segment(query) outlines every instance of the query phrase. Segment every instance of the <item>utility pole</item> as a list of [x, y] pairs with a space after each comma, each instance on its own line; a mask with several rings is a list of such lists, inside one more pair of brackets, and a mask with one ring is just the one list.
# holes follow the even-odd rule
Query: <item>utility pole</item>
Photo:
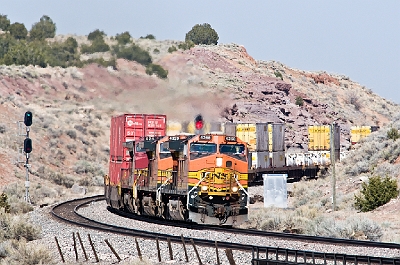
[[335, 211], [336, 207], [336, 185], [335, 166], [335, 139], [334, 135], [335, 129], [335, 122], [333, 122], [330, 127], [330, 155], [331, 159], [332, 177], [332, 210]]

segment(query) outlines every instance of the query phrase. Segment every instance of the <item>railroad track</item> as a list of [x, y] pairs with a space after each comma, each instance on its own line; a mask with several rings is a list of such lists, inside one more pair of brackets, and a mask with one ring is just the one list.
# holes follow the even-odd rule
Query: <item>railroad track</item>
[[208, 230], [212, 229], [213, 231], [224, 232], [249, 236], [273, 237], [275, 238], [308, 242], [316, 242], [340, 245], [349, 246], [353, 246], [374, 247], [379, 248], [400, 249], [400, 244], [392, 243], [388, 243], [373, 241], [358, 240], [337, 238], [312, 236], [297, 234], [277, 232], [273, 232], [251, 229], [243, 229], [230, 227], [218, 226], [202, 225], [194, 223], [181, 222], [177, 221], [165, 220], [154, 218], [147, 216], [142, 216], [125, 212], [108, 207], [108, 210], [111, 212], [127, 218], [154, 223], [154, 224], [171, 226], [190, 229], [201, 230]]
[[[155, 239], [177, 243], [181, 243], [182, 237], [168, 234], [157, 233], [111, 225], [92, 220], [79, 214], [77, 211], [80, 207], [84, 207], [94, 202], [104, 200], [104, 195], [77, 199], [61, 203], [53, 207], [52, 212], [53, 216], [67, 223], [79, 226], [112, 233], [117, 233], [123, 235], [151, 239]], [[263, 264], [263, 258], [258, 259], [262, 252], [265, 259], [265, 253], [275, 253], [277, 259], [282, 256], [288, 258], [288, 256], [295, 257], [296, 261], [298, 256], [306, 258], [310, 257], [315, 258], [320, 258], [324, 260], [335, 260], [339, 258], [343, 260], [384, 264], [400, 265], [400, 257], [390, 258], [386, 258], [370, 256], [359, 256], [340, 254], [319, 253], [315, 252], [273, 248], [228, 242], [218, 242], [218, 247], [243, 251], [252, 252], [255, 264]], [[341, 244], [346, 245], [361, 246], [396, 249], [400, 249], [400, 244], [365, 241], [306, 236], [300, 235], [281, 233], [277, 233], [261, 231], [219, 227], [215, 226], [211, 228], [196, 224], [178, 223], [174, 223], [175, 226], [200, 230], [211, 229], [214, 231], [231, 233], [245, 235], [271, 237], [292, 240], [327, 243], [336, 245]], [[184, 241], [188, 243], [193, 242], [199, 246], [209, 247], [215, 244], [215, 241], [211, 240], [195, 238], [196, 239], [187, 238], [183, 238]], [[143, 217], [132, 215], [119, 211], [111, 210], [128, 218], [134, 217], [143, 219]], [[173, 225], [169, 222], [165, 223], [157, 220], [146, 218], [146, 221], [166, 225]]]

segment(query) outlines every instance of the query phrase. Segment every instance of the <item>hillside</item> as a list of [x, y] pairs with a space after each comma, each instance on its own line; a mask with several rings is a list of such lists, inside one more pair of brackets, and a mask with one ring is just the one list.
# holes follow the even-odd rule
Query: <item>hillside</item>
[[[349, 132], [351, 125], [377, 125], [383, 128], [391, 123], [392, 119], [400, 110], [400, 106], [380, 97], [367, 88], [353, 81], [349, 77], [325, 72], [312, 72], [295, 69], [276, 61], [259, 61], [249, 55], [244, 47], [236, 44], [227, 44], [212, 46], [197, 46], [189, 50], [169, 53], [168, 48], [173, 45], [177, 46], [180, 42], [167, 40], [133, 39], [135, 43], [150, 52], [154, 62], [168, 70], [168, 79], [159, 79], [156, 75], [148, 76], [143, 65], [118, 58], [116, 69], [93, 64], [80, 68], [43, 68], [32, 66], [0, 66], [0, 160], [0, 186], [4, 186], [13, 183], [15, 191], [23, 196], [25, 173], [23, 163], [13, 164], [23, 143], [24, 136], [17, 136], [16, 122], [22, 120], [24, 112], [28, 110], [33, 112], [33, 123], [30, 134], [33, 142], [33, 149], [29, 161], [32, 166], [30, 170], [32, 201], [37, 204], [50, 203], [56, 200], [68, 198], [73, 184], [89, 187], [89, 191], [101, 188], [103, 174], [107, 172], [109, 144], [109, 122], [112, 115], [124, 113], [157, 113], [166, 114], [169, 120], [188, 121], [201, 112], [207, 121], [260, 122], [286, 122], [286, 145], [288, 150], [295, 152], [307, 150], [307, 126], [337, 122], [341, 128], [341, 149], [350, 149]], [[350, 192], [354, 192], [361, 185], [357, 182], [349, 187], [347, 181], [339, 184]], [[89, 55], [81, 55], [81, 59], [96, 57], [109, 57], [108, 52]], [[86, 37], [74, 36], [80, 44], [85, 43]], [[52, 41], [64, 40], [69, 36], [56, 36]], [[355, 180], [364, 171], [350, 173]], [[295, 104], [298, 97], [303, 99], [304, 105]], [[278, 72], [282, 74], [282, 79], [275, 77]], [[350, 174], [346, 171], [341, 177], [345, 178]], [[338, 164], [339, 170], [347, 166]], [[24, 157], [20, 155], [20, 160], [25, 161]], [[109, 44], [114, 41], [108, 38]]]

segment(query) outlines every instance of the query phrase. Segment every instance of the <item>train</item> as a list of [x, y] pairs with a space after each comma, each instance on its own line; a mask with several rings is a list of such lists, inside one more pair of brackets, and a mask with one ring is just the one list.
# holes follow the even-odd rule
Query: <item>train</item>
[[250, 185], [263, 185], [263, 174], [286, 174], [288, 181], [295, 181], [305, 177], [313, 179], [322, 168], [327, 168], [331, 162], [331, 143], [333, 139], [335, 159], [340, 160], [345, 158], [346, 152], [340, 151], [340, 126], [334, 126], [332, 132], [329, 125], [308, 126], [309, 139], [307, 152], [297, 153], [288, 153], [285, 149], [285, 123], [205, 123], [201, 115], [197, 115], [193, 122], [167, 122], [167, 115], [155, 114], [125, 114], [112, 117], [110, 129], [110, 149], [109, 174], [104, 177], [104, 192], [108, 206], [141, 215], [147, 215], [171, 220], [188, 221], [203, 224], [230, 225], [239, 225], [247, 220], [249, 195], [247, 190]]
[[248, 152], [247, 143], [237, 137], [217, 132], [201, 133], [202, 125], [196, 124], [197, 134], [181, 133], [174, 135], [166, 135], [166, 115], [138, 114], [124, 114], [111, 119], [109, 174], [104, 177], [104, 192], [108, 206], [140, 215], [145, 215], [169, 220], [191, 222], [208, 225], [239, 225], [248, 220]]

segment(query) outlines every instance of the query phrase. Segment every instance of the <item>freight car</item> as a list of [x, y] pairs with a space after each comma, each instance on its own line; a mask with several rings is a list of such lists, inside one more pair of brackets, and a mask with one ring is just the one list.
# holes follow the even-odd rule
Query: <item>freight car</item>
[[[109, 176], [105, 176], [105, 195], [107, 203], [110, 207], [124, 210], [138, 214], [152, 216], [171, 220], [190, 221], [202, 224], [233, 225], [238, 225], [246, 221], [248, 216], [248, 195], [247, 191], [248, 181], [248, 156], [247, 143], [234, 136], [229, 136], [217, 133], [201, 134], [197, 135], [189, 134], [181, 134], [173, 136], [165, 136], [147, 135], [139, 139], [119, 137], [117, 141], [113, 137], [118, 136], [117, 132], [123, 131], [123, 127], [127, 130], [127, 118], [134, 115], [125, 115], [119, 120], [126, 125], [111, 124], [111, 141], [123, 151], [122, 160], [115, 159], [115, 155], [111, 155]], [[136, 155], [146, 153], [148, 164], [146, 168], [136, 166], [138, 161]], [[116, 150], [110, 150], [112, 154]]]

